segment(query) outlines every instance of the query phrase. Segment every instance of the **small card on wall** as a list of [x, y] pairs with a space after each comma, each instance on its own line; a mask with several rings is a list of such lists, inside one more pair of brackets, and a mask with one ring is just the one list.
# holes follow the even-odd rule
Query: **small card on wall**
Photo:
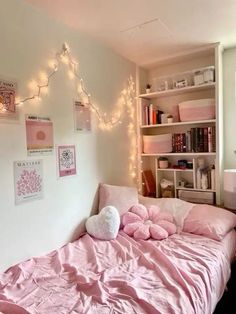
[[76, 156], [75, 145], [61, 145], [57, 146], [57, 151], [58, 167], [59, 177], [64, 177], [74, 175], [76, 175]]
[[28, 155], [32, 156], [33, 155], [42, 155], [50, 153], [54, 152], [53, 151], [53, 124], [50, 118], [48, 117], [41, 117], [33, 115], [26, 115], [26, 121], [25, 119], [26, 129], [26, 135], [27, 149]]
[[76, 130], [83, 131], [81, 130], [90, 131], [91, 129], [91, 115], [89, 107], [85, 104], [79, 101], [74, 101], [74, 116], [75, 130], [78, 131]]
[[0, 78], [0, 118], [8, 120], [13, 120], [18, 119], [18, 115], [16, 109], [15, 101], [17, 84], [13, 81], [7, 80]]
[[14, 162], [14, 177], [15, 199], [15, 203], [16, 205], [20, 204], [24, 202], [43, 198], [43, 177], [42, 164], [42, 160], [25, 160], [23, 161], [18, 161]]

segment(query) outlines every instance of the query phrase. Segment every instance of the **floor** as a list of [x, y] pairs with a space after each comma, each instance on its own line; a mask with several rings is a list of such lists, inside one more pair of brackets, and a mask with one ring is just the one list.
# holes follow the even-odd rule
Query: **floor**
[[217, 305], [216, 310], [215, 308], [214, 314], [232, 314], [236, 313], [236, 262], [234, 262], [232, 266], [232, 270], [231, 277], [227, 285], [228, 290], [226, 291], [221, 299]]

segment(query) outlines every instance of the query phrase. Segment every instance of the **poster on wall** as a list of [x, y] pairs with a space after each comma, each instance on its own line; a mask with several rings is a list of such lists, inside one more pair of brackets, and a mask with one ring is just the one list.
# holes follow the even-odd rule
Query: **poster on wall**
[[24, 202], [43, 198], [43, 183], [42, 164], [42, 160], [29, 160], [25, 161], [14, 161], [14, 177], [15, 199], [15, 203], [16, 205], [20, 204]]
[[16, 82], [9, 81], [4, 79], [0, 78], [0, 118], [3, 119], [17, 119], [18, 117], [15, 104], [16, 90], [17, 85]]
[[57, 147], [57, 152], [58, 168], [59, 178], [62, 177], [64, 177], [74, 175], [76, 174], [76, 162], [75, 145], [60, 145], [58, 146]]
[[74, 116], [75, 130], [78, 131], [90, 131], [91, 129], [91, 113], [89, 107], [84, 104], [80, 101], [74, 101]]
[[53, 152], [53, 124], [50, 118], [48, 117], [41, 117], [33, 115], [26, 115], [26, 133], [27, 151], [29, 156], [36, 155], [40, 155], [49, 154]]

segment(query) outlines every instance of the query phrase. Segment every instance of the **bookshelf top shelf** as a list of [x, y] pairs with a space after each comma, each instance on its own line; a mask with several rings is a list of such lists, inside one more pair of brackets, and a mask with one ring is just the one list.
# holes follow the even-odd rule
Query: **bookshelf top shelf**
[[185, 152], [181, 153], [165, 153], [149, 154], [141, 154], [142, 157], [151, 157], [168, 156], [183, 156], [181, 157], [186, 156], [214, 156], [217, 154], [214, 152], [198, 152], [200, 153], [194, 152]]
[[205, 84], [196, 86], [189, 86], [177, 89], [171, 89], [163, 91], [158, 91], [150, 93], [141, 94], [140, 93], [139, 98], [151, 99], [160, 97], [164, 97], [178, 95], [190, 92], [202, 91], [204, 90], [211, 89], [215, 88], [215, 82]]
[[141, 125], [140, 128], [151, 128], [164, 127], [179, 126], [186, 125], [203, 124], [215, 123], [217, 121], [214, 119], [210, 119], [212, 120], [204, 120], [196, 121], [180, 122], [169, 123], [159, 124], [145, 125]]

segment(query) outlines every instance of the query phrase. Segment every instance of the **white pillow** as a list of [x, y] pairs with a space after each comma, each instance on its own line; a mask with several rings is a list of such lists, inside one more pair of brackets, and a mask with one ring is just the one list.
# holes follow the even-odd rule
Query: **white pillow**
[[182, 231], [184, 225], [184, 221], [185, 219], [188, 215], [190, 211], [196, 204], [191, 203], [181, 200], [177, 198], [154, 198], [144, 197], [140, 195], [139, 196], [139, 202], [145, 206], [156, 205], [160, 207], [161, 211], [167, 212], [171, 214], [174, 217], [175, 223], [177, 226], [179, 231]]
[[107, 206], [102, 209], [98, 215], [95, 215], [88, 218], [85, 225], [86, 225], [86, 229], [89, 234], [94, 237], [99, 239], [106, 240], [111, 240], [117, 237], [120, 225], [120, 216], [118, 210], [113, 206]]

